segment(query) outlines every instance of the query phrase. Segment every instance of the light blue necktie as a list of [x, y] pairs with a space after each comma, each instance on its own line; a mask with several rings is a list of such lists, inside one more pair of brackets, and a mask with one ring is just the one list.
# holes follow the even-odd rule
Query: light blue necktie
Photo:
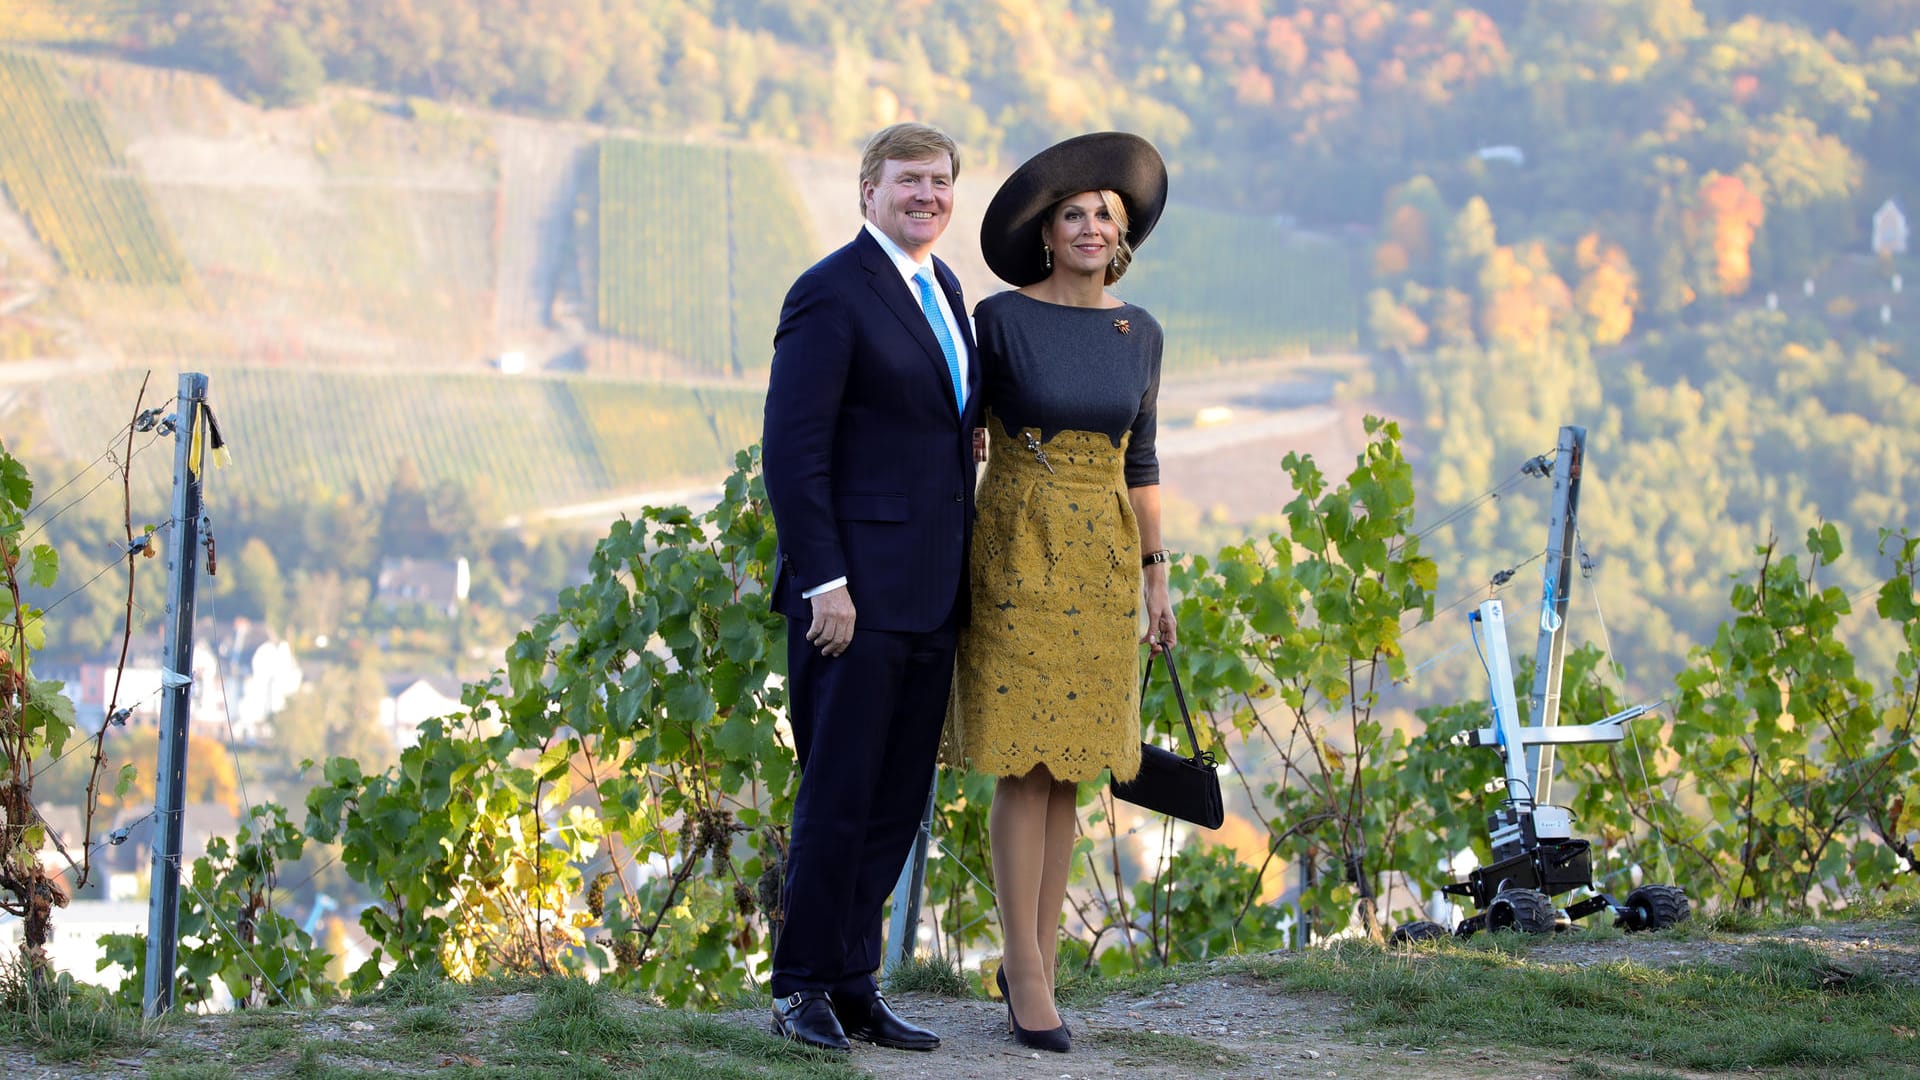
[[919, 290], [922, 309], [944, 354], [952, 382], [957, 405], [964, 405], [964, 391], [957, 350], [935, 295], [931, 268], [921, 268], [914, 277]]

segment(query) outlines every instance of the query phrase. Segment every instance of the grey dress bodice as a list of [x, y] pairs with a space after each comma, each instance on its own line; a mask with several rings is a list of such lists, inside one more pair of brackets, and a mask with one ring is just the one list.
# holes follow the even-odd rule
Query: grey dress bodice
[[1114, 308], [1086, 308], [1052, 304], [1009, 290], [984, 299], [974, 309], [985, 406], [1009, 436], [1023, 428], [1039, 429], [1043, 441], [1064, 430], [1102, 433], [1118, 448], [1126, 434], [1125, 481], [1130, 488], [1160, 483], [1155, 443], [1157, 394], [1160, 377], [1163, 338], [1161, 326], [1146, 309], [1128, 303]]

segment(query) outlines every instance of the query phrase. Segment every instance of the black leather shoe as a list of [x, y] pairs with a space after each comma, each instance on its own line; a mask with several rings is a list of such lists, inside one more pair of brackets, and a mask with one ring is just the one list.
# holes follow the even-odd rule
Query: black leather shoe
[[848, 1038], [896, 1049], [916, 1051], [930, 1051], [940, 1047], [940, 1039], [935, 1033], [906, 1021], [894, 1013], [882, 994], [876, 993], [869, 997], [847, 1000], [833, 999], [834, 1010]]
[[773, 1030], [776, 1035], [819, 1049], [842, 1054], [850, 1053], [851, 1047], [826, 991], [799, 991], [773, 1002]]

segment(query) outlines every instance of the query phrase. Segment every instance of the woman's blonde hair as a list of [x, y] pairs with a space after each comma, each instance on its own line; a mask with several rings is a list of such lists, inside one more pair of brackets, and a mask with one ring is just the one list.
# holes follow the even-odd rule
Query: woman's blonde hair
[[[1134, 252], [1127, 238], [1129, 227], [1129, 216], [1123, 199], [1115, 190], [1101, 189], [1098, 193], [1110, 216], [1118, 227], [1119, 233], [1115, 255], [1108, 265], [1103, 284], [1111, 285], [1119, 281], [1130, 267]], [[1046, 215], [1043, 230], [1055, 221], [1066, 203], [1074, 195], [1070, 195], [1055, 204]]]
[[1121, 196], [1116, 191], [1103, 189], [1099, 193], [1110, 215], [1117, 225], [1119, 232], [1115, 255], [1109, 266], [1104, 283], [1111, 286], [1122, 278], [1129, 268], [1134, 254], [1133, 248], [1127, 239], [1130, 224], [1127, 209]]

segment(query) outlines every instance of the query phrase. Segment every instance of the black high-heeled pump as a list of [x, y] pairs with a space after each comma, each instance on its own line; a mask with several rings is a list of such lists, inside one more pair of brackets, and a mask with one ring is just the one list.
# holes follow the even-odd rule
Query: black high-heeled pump
[[1007, 980], [1003, 968], [996, 968], [996, 981], [1008, 1009], [1008, 1026], [1016, 1041], [1022, 1045], [1033, 1049], [1065, 1054], [1071, 1050], [1070, 1034], [1063, 1017], [1061, 1024], [1055, 1028], [1037, 1031], [1023, 1028], [1018, 1022], [1012, 1006]]

